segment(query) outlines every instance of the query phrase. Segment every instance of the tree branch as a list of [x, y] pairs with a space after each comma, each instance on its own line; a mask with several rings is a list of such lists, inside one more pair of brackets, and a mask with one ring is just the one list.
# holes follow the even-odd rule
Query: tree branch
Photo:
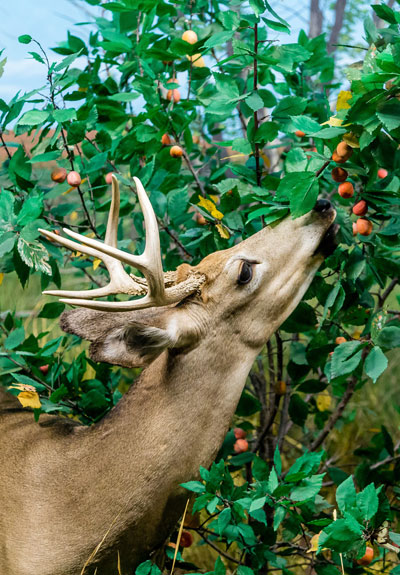
[[337, 44], [343, 24], [344, 16], [346, 5], [346, 0], [337, 0], [335, 6], [335, 20], [331, 30], [331, 33], [329, 38], [328, 45], [327, 49], [328, 53], [332, 53], [335, 49], [334, 45]]

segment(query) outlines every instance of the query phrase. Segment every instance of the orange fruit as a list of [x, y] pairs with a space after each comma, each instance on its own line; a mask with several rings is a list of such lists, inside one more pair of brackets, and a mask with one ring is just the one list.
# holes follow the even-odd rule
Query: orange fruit
[[361, 218], [356, 221], [357, 231], [360, 235], [367, 236], [371, 234], [373, 227], [373, 226], [372, 222], [367, 219], [363, 218]]
[[335, 182], [343, 182], [347, 179], [348, 175], [348, 172], [344, 169], [339, 167], [335, 167], [331, 172], [332, 178]]
[[369, 565], [372, 561], [374, 556], [374, 549], [368, 546], [367, 545], [366, 550], [364, 556], [357, 560], [357, 564], [364, 566], [365, 566]]
[[67, 177], [67, 170], [64, 168], [57, 167], [59, 168], [54, 169], [51, 174], [51, 179], [55, 182], [59, 183], [63, 183]]
[[335, 343], [338, 345], [347, 341], [345, 337], [341, 336], [340, 336], [335, 339]]
[[172, 90], [168, 90], [167, 94], [167, 98], [169, 101], [173, 101], [175, 103], [179, 102], [181, 97], [180, 98], [180, 93], [178, 89], [174, 89]]
[[355, 222], [352, 223], [352, 228], [353, 236], [356, 236], [358, 232], [357, 229], [357, 223]]
[[346, 161], [346, 159], [338, 155], [336, 151], [334, 151], [332, 155], [332, 161], [333, 161], [337, 163], [345, 163]]
[[296, 136], [301, 138], [305, 136], [305, 132], [304, 132], [301, 130], [296, 130], [295, 133]]
[[353, 149], [345, 141], [341, 141], [338, 145], [336, 149], [336, 153], [339, 157], [347, 159], [349, 159], [353, 152]]
[[161, 141], [162, 145], [166, 146], [171, 144], [171, 140], [170, 136], [166, 133], [165, 132], [162, 136]]
[[354, 194], [354, 188], [352, 183], [350, 182], [345, 182], [341, 184], [340, 184], [338, 188], [338, 192], [341, 197], [347, 199], [347, 198], [351, 198]]
[[67, 180], [68, 184], [72, 187], [78, 187], [81, 183], [81, 177], [79, 173], [75, 171], [70, 171], [67, 176]]
[[366, 214], [368, 210], [368, 208], [367, 204], [365, 200], [361, 200], [353, 206], [352, 210], [354, 214], [358, 216], [362, 216]]
[[286, 382], [283, 380], [279, 380], [281, 381], [277, 381], [275, 385], [275, 393], [280, 396], [286, 394]]
[[196, 33], [192, 30], [187, 30], [183, 33], [182, 38], [182, 39], [190, 44], [194, 44], [198, 41], [198, 37]]
[[177, 145], [175, 145], [170, 148], [170, 153], [171, 157], [178, 158], [182, 156], [183, 155], [183, 151], [181, 147]]

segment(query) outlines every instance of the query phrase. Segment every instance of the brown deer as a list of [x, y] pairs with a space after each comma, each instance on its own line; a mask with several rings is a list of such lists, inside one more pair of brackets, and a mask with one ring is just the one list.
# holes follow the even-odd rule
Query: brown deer
[[[333, 222], [336, 213], [327, 200], [319, 200], [313, 211], [295, 220], [287, 218], [277, 225], [265, 228], [232, 248], [209, 255], [194, 268], [184, 263], [174, 272], [163, 273], [156, 217], [140, 181], [134, 178], [145, 221], [146, 245], [144, 253], [138, 256], [116, 249], [119, 196], [117, 179], [113, 180], [113, 196], [104, 243], [66, 230], [70, 240], [41, 229], [43, 235], [70, 249], [101, 259], [109, 271], [110, 284], [92, 291], [73, 292], [53, 291], [44, 293], [63, 296], [63, 301], [82, 308], [64, 312], [61, 318], [62, 329], [91, 341], [90, 354], [93, 359], [127, 367], [145, 366], [143, 373], [114, 409], [96, 425], [84, 427], [64, 418], [43, 415], [37, 425], [30, 414], [16, 408], [12, 397], [6, 394], [1, 404], [0, 499], [0, 575], [116, 575], [119, 556], [122, 573], [132, 575], [135, 566], [163, 543], [181, 514], [188, 495], [179, 484], [196, 477], [200, 465], [209, 467], [225, 436], [252, 364], [266, 341], [298, 304], [321, 263], [334, 235]], [[122, 293], [144, 297], [120, 302], [94, 301], [90, 298]], [[125, 272], [123, 262], [142, 271], [145, 279]]]

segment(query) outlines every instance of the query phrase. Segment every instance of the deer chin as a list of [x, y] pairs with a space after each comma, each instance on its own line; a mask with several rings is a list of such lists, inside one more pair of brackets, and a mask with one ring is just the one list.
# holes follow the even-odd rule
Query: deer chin
[[334, 223], [333, 222], [323, 236], [319, 245], [315, 251], [313, 255], [321, 255], [325, 258], [331, 255], [335, 250], [338, 244], [336, 237], [339, 229], [339, 225]]

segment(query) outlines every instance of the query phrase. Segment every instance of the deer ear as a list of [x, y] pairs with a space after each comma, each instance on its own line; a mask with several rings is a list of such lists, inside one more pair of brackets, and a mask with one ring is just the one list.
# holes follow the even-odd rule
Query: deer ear
[[154, 308], [132, 312], [116, 313], [102, 312], [82, 308], [63, 312], [60, 321], [60, 326], [65, 332], [77, 335], [92, 342], [89, 349], [90, 357], [95, 361], [105, 362], [126, 367], [143, 367], [149, 364], [166, 349], [174, 347], [179, 341], [180, 335], [174, 320], [174, 329], [169, 328], [174, 310], [165, 310]]

